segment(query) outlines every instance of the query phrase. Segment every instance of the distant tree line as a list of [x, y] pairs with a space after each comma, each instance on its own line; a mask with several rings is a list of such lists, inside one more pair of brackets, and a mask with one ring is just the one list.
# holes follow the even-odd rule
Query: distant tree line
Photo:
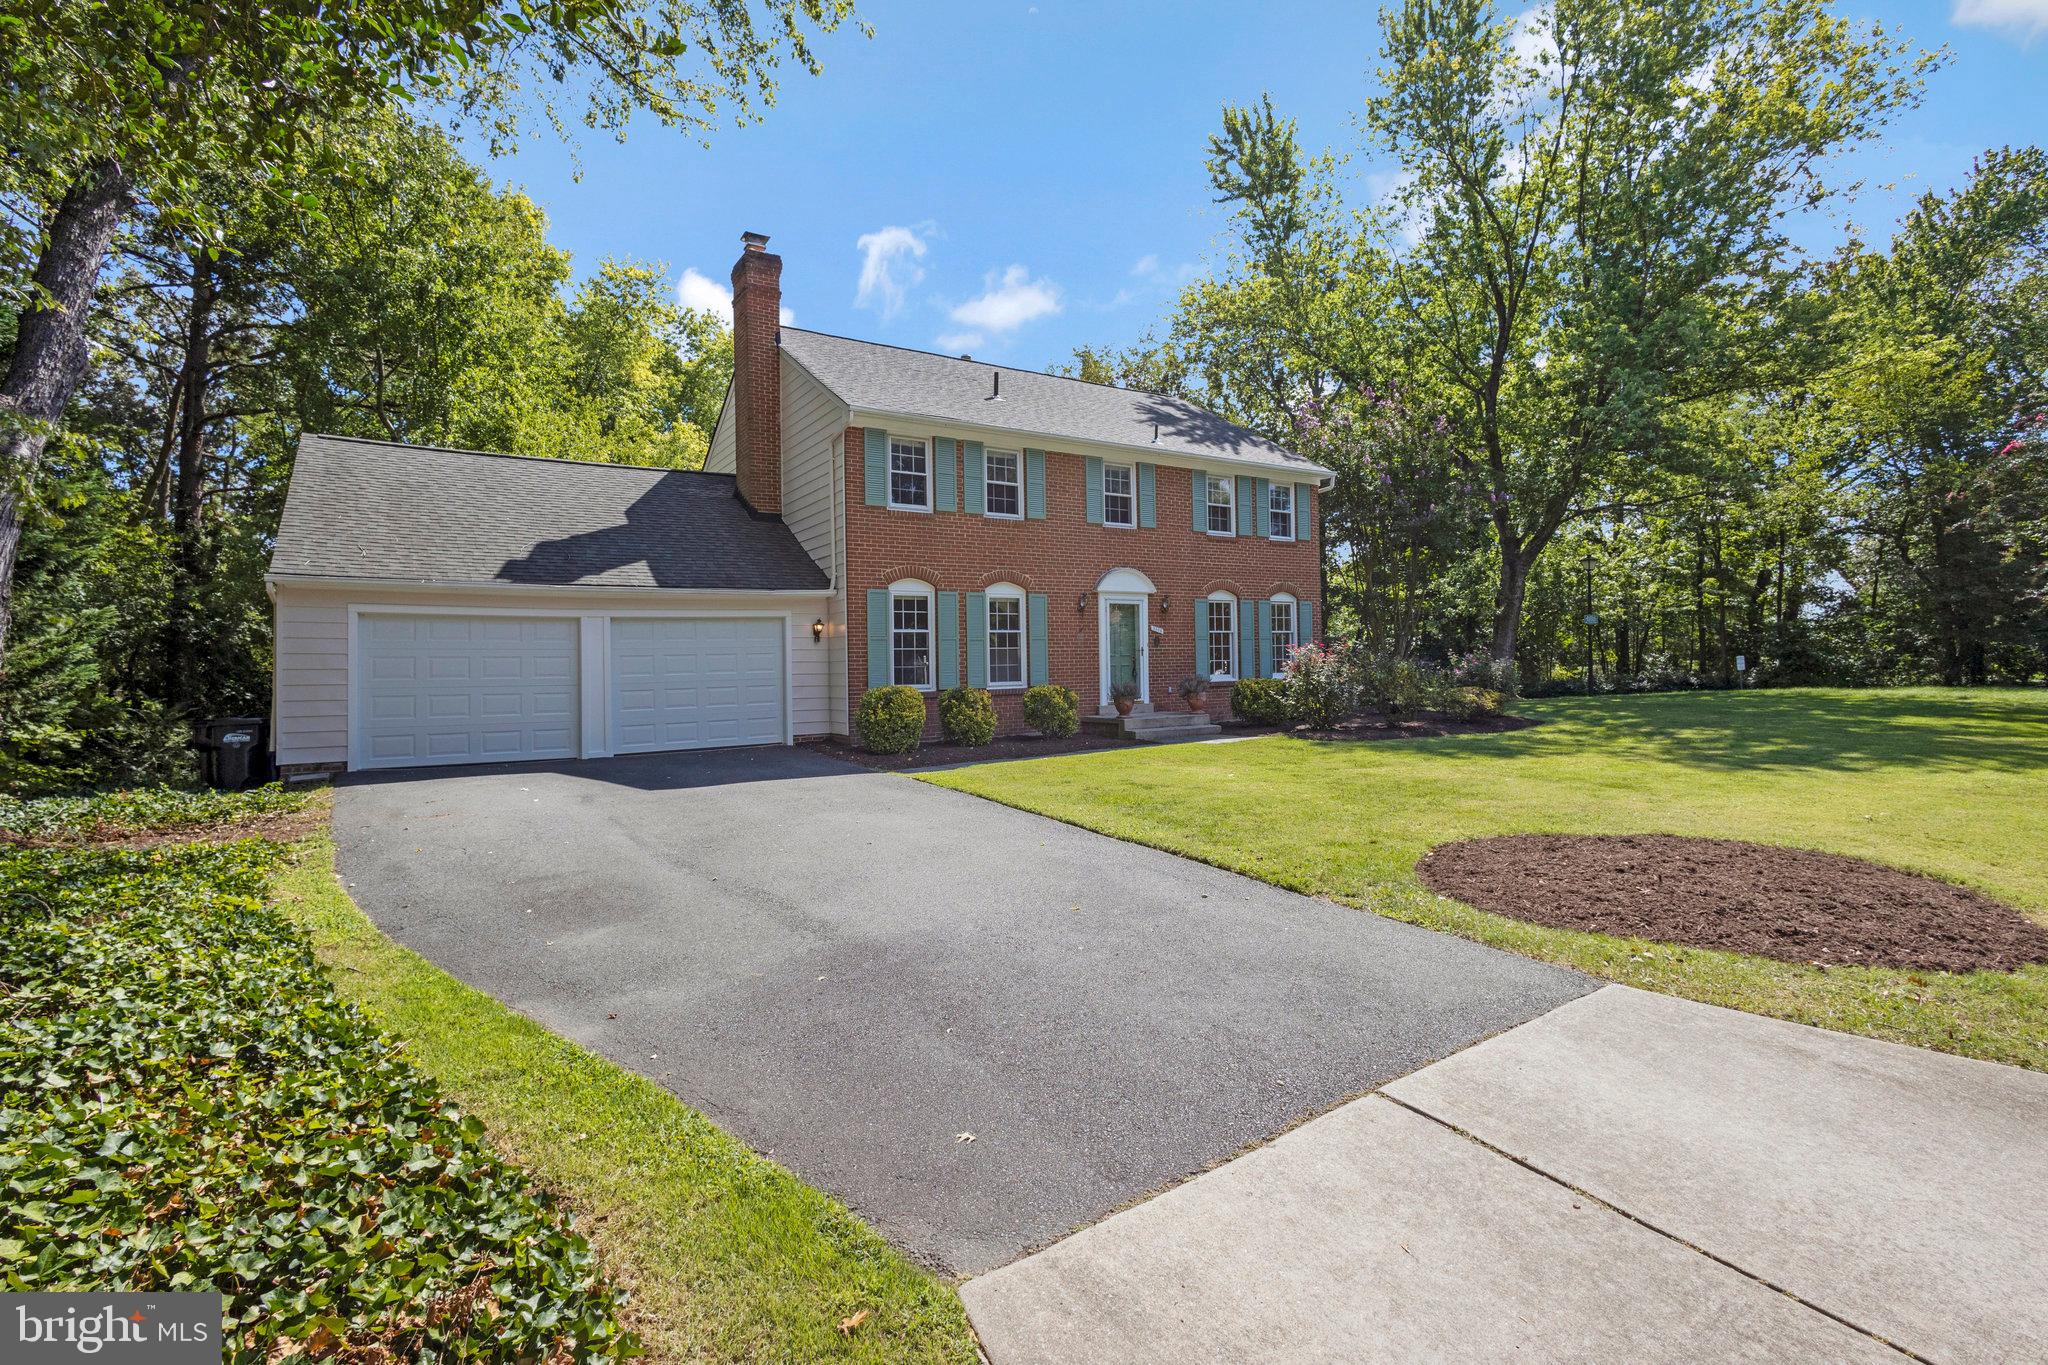
[[1963, 187], [1924, 195], [1884, 247], [1853, 240], [1820, 259], [1794, 250], [1786, 220], [1835, 201], [1830, 167], [1916, 100], [1931, 59], [1878, 30], [1858, 34], [1822, 0], [1645, 7], [1608, 0], [1562, 0], [1514, 20], [1483, 0], [1391, 8], [1384, 17], [1383, 89], [1362, 111], [1371, 147], [1399, 168], [1370, 205], [1346, 204], [1346, 160], [1306, 156], [1271, 100], [1225, 111], [1208, 168], [1236, 229], [1225, 268], [1185, 290], [1162, 338], [1121, 352], [1079, 351], [1070, 373], [1187, 392], [1339, 471], [1325, 510], [1333, 627], [1392, 652], [1458, 657], [1477, 649], [1516, 663], [1526, 687], [1582, 686], [1589, 655], [1599, 687], [1731, 686], [1739, 658], [1759, 681], [1792, 682], [2027, 681], [2048, 670], [2048, 386], [2048, 160], [2037, 147], [1988, 151]]

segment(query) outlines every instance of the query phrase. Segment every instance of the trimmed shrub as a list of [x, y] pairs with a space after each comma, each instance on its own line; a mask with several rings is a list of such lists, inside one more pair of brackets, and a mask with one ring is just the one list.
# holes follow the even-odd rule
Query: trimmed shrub
[[1518, 694], [1518, 669], [1513, 660], [1497, 660], [1486, 647], [1478, 647], [1453, 663], [1451, 670], [1453, 681], [1460, 686], [1476, 688], [1496, 693], [1504, 697], [1512, 697]]
[[1279, 726], [1287, 723], [1288, 715], [1285, 684], [1281, 680], [1266, 678], [1249, 678], [1240, 680], [1233, 685], [1230, 696], [1231, 709], [1239, 718], [1253, 723]]
[[281, 846], [248, 840], [140, 851], [0, 851], [0, 1126], [0, 1165], [9, 1183], [0, 1218], [6, 1289], [159, 1292], [204, 1286], [225, 1296], [224, 1360], [251, 1364], [284, 1358], [583, 1361], [638, 1354], [589, 1246], [523, 1174], [493, 1153], [477, 1120], [461, 1113], [360, 1010], [339, 1001], [303, 936], [265, 897]]
[[1048, 738], [1065, 738], [1073, 735], [1078, 729], [1078, 698], [1071, 689], [1058, 685], [1040, 685], [1029, 688], [1023, 695], [1022, 706], [1025, 723]]
[[997, 716], [991, 694], [986, 690], [959, 686], [945, 693], [940, 700], [940, 715], [943, 731], [947, 738], [957, 743], [974, 746], [986, 745], [993, 739], [997, 724]]
[[1503, 710], [1504, 699], [1501, 693], [1489, 689], [1468, 686], [1452, 688], [1439, 709], [1456, 719], [1469, 720], [1497, 715]]
[[870, 752], [885, 754], [908, 753], [919, 746], [927, 717], [924, 697], [917, 689], [900, 685], [869, 689], [863, 696], [855, 717], [856, 734], [863, 748]]
[[1289, 658], [1284, 687], [1286, 717], [1291, 723], [1318, 730], [1332, 730], [1354, 710], [1356, 693], [1351, 662], [1341, 652], [1321, 646], [1308, 645], [1297, 649]]

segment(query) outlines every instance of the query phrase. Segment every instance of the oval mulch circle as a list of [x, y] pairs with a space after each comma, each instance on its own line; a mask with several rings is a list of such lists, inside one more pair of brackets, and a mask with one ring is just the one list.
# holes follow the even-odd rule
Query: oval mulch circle
[[1751, 954], [1792, 962], [1950, 971], [2002, 970], [2048, 960], [2048, 930], [1981, 893], [1926, 876], [1839, 855], [1745, 842], [1664, 835], [1599, 836], [1515, 835], [1441, 844], [1418, 861], [1417, 874], [1430, 889], [1483, 910], [1529, 923]]

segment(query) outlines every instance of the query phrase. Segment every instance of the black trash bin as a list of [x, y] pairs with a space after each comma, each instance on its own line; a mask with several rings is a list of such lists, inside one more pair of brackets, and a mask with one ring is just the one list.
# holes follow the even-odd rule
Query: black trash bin
[[205, 779], [210, 786], [227, 791], [243, 790], [261, 779], [267, 766], [266, 720], [259, 716], [213, 718], [202, 724], [199, 745], [203, 757]]

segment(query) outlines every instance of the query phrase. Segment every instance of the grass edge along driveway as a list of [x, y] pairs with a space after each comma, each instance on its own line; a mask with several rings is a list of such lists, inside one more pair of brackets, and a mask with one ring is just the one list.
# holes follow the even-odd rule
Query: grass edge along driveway
[[[335, 874], [333, 841], [324, 831], [300, 842], [274, 885], [282, 907], [306, 930], [342, 996], [367, 1010], [443, 1088], [486, 1126], [494, 1146], [565, 1201], [611, 1276], [631, 1293], [626, 1316], [653, 1360], [738, 1361], [975, 1362], [976, 1349], [955, 1290], [903, 1257], [844, 1207], [722, 1131], [661, 1087], [588, 1052], [456, 980], [382, 934], [355, 905]], [[866, 1310], [867, 1317], [847, 1333], [838, 1324]]]
[[1744, 955], [1528, 925], [1436, 896], [1414, 878], [1414, 862], [1437, 842], [1502, 833], [1665, 833], [1758, 840], [1869, 858], [1974, 886], [2048, 923], [2048, 694], [2048, 690], [1812, 690], [1571, 699], [1525, 703], [1518, 709], [1547, 723], [1509, 734], [1363, 743], [1321, 743], [1276, 736], [1227, 744], [1120, 750], [919, 774], [919, 779], [1200, 860], [1273, 883], [1627, 984], [1740, 1010], [2048, 1071], [2048, 966], [1963, 974], [1797, 965]]

